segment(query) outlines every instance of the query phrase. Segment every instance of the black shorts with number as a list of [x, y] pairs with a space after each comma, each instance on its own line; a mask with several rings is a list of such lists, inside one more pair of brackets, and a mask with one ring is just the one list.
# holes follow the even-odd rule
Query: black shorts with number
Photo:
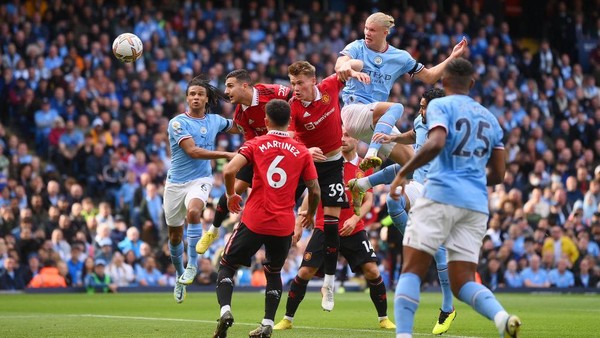
[[[360, 231], [350, 236], [340, 236], [340, 252], [347, 260], [353, 272], [360, 271], [360, 267], [366, 263], [371, 262], [380, 263], [372, 247], [365, 231]], [[301, 265], [302, 266], [317, 268], [322, 268], [324, 261], [324, 232], [319, 229], [314, 229], [313, 233], [306, 247]]]
[[250, 266], [252, 258], [263, 245], [265, 246], [265, 254], [266, 260], [261, 264], [275, 268], [282, 268], [287, 257], [291, 244], [292, 238], [292, 234], [285, 236], [264, 235], [256, 233], [250, 230], [244, 223], [240, 223], [238, 227], [233, 232], [225, 247], [224, 253], [221, 259], [226, 264], [230, 266]]
[[253, 167], [251, 164], [247, 164], [239, 170], [237, 174], [236, 173], [236, 178], [245, 182], [248, 183], [250, 187], [252, 186], [253, 174]]
[[[338, 160], [325, 162], [315, 162], [315, 166], [318, 174], [318, 182], [320, 186], [321, 194], [321, 202], [323, 207], [337, 207], [348, 208], [348, 200], [345, 192], [344, 177], [344, 161], [343, 157]], [[301, 180], [296, 191], [296, 200], [298, 200], [306, 188], [305, 183]]]

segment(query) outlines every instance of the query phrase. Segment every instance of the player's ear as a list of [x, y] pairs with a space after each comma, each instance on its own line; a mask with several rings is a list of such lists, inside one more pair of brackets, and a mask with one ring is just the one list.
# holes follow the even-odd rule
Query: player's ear
[[266, 127], [270, 127], [270, 125], [268, 117], [265, 117], [265, 125]]
[[476, 80], [472, 79], [470, 81], [469, 89], [473, 88], [475, 81]]

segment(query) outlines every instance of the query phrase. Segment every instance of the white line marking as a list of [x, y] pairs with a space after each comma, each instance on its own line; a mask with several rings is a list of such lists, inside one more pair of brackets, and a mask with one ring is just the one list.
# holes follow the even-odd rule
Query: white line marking
[[[89, 318], [112, 319], [123, 319], [134, 320], [155, 321], [186, 322], [213, 324], [216, 324], [216, 320], [186, 319], [184, 318], [166, 318], [134, 316], [100, 315], [102, 314], [38, 314], [34, 315], [15, 315], [1, 316], [0, 319], [21, 319], [47, 317], [70, 317]], [[294, 328], [301, 329], [327, 331], [338, 331], [344, 329], [355, 332], [362, 332], [374, 334], [389, 335], [394, 332], [391, 330], [385, 330], [381, 329], [377, 330], [371, 329], [342, 328], [326, 327], [302, 326], [296, 326], [295, 324]], [[450, 335], [444, 334], [444, 337], [455, 338], [477, 338], [479, 337]], [[254, 326], [258, 325], [255, 323], [251, 323], [235, 322], [235, 325]], [[417, 333], [413, 333], [413, 336], [431, 336], [431, 334]]]

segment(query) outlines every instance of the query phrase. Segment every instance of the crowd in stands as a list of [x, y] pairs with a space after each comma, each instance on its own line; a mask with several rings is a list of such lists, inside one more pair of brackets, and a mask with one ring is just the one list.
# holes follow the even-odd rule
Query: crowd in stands
[[[225, 75], [234, 69], [247, 68], [256, 82], [288, 84], [287, 66], [296, 60], [307, 60], [316, 66], [320, 78], [334, 73], [335, 59], [346, 44], [363, 36], [364, 20], [375, 8], [364, 8], [341, 1], [311, 2], [303, 10], [290, 1], [201, 1], [133, 2], [15, 0], [0, 4], [0, 289], [73, 286], [103, 292], [129, 286], [173, 286], [176, 272], [170, 261], [162, 209], [162, 190], [171, 159], [166, 130], [169, 118], [185, 111], [185, 88], [194, 75], [204, 74], [216, 88], [223, 88]], [[441, 7], [442, 1], [417, 2], [416, 6], [387, 8], [376, 0], [370, 3], [396, 17], [396, 25], [389, 37], [390, 44], [407, 50], [418, 61], [429, 66], [439, 63], [464, 35], [471, 45], [467, 57], [475, 64], [477, 80], [470, 93], [496, 116], [504, 129], [508, 165], [504, 183], [489, 189], [490, 221], [482, 248], [479, 272], [480, 281], [493, 289], [505, 287], [600, 287], [600, 60], [600, 6], [597, 1], [550, 2], [541, 14], [546, 18], [542, 36], [528, 36], [521, 25], [516, 30], [506, 8], [490, 9], [475, 0]], [[394, 230], [385, 226], [387, 186], [375, 188], [375, 206], [367, 218], [369, 237], [381, 260], [381, 269], [390, 288], [398, 271], [397, 246], [387, 241]], [[389, 100], [405, 104], [405, 114], [397, 125], [402, 130], [409, 130], [426, 86], [407, 77], [394, 86]], [[196, 284], [208, 285], [216, 283], [215, 264], [238, 217], [233, 214], [224, 224], [221, 237], [200, 260]], [[112, 39], [122, 32], [134, 32], [144, 43], [144, 55], [134, 64], [122, 64], [111, 55]], [[260, 265], [265, 253], [259, 250], [251, 268], [239, 270], [238, 285], [264, 286], [266, 281]], [[217, 199], [223, 194], [222, 161], [214, 161], [215, 187], [201, 221], [206, 230], [211, 223]], [[296, 275], [308, 234], [291, 251], [282, 273], [285, 284]], [[218, 149], [235, 151], [244, 141], [239, 135], [219, 135]], [[234, 107], [225, 101], [213, 112], [231, 119]], [[596, 41], [596, 47], [588, 51], [581, 47], [584, 41]], [[340, 274], [352, 277], [340, 259]], [[426, 283], [437, 284], [434, 272]]]

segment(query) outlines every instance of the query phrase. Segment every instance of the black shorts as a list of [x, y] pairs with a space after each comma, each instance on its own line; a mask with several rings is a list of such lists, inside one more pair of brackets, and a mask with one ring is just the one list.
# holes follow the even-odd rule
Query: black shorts
[[227, 265], [234, 266], [250, 266], [252, 258], [263, 245], [265, 246], [265, 261], [260, 263], [275, 268], [281, 268], [286, 260], [292, 239], [292, 234], [283, 237], [279, 236], [265, 235], [258, 234], [250, 230], [244, 223], [240, 223], [238, 227], [233, 232], [225, 247], [222, 259]]
[[[318, 174], [318, 182], [320, 186], [321, 194], [321, 202], [323, 207], [337, 207], [348, 208], [348, 201], [345, 191], [344, 176], [344, 160], [342, 156], [339, 160], [326, 162], [315, 162], [315, 166]], [[306, 184], [301, 180], [296, 191], [296, 200], [298, 200], [306, 188]]]
[[243, 181], [249, 184], [250, 188], [252, 186], [253, 174], [253, 166], [250, 164], [246, 165], [240, 169], [236, 175], [236, 179], [242, 180]]
[[[353, 272], [360, 272], [360, 267], [366, 263], [371, 262], [380, 263], [372, 247], [365, 231], [360, 231], [350, 236], [340, 236], [340, 252], [348, 262]], [[325, 236], [323, 231], [319, 229], [314, 229], [313, 233], [306, 247], [301, 265], [302, 266], [317, 268], [322, 268], [324, 261], [324, 240]]]

